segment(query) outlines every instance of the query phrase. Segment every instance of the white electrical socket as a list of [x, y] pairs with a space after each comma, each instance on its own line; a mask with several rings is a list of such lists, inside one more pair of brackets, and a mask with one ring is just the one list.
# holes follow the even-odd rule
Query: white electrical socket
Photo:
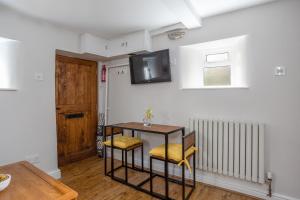
[[286, 74], [286, 68], [283, 66], [276, 66], [274, 71], [274, 75], [277, 76], [285, 76]]
[[34, 79], [38, 81], [43, 81], [44, 79], [44, 74], [39, 72], [35, 72], [34, 75]]
[[32, 155], [26, 156], [26, 160], [31, 163], [33, 164], [37, 164], [40, 163], [39, 155], [38, 154], [34, 154]]

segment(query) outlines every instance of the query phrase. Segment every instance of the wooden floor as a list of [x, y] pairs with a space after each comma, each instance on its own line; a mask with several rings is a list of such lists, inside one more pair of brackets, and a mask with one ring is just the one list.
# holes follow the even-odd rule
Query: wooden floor
[[[62, 177], [61, 181], [79, 193], [79, 200], [141, 200], [139, 199], [148, 200], [156, 199], [144, 193], [110, 179], [110, 177], [104, 176], [104, 164], [103, 160], [96, 157], [92, 157], [85, 160], [64, 166], [61, 170], [62, 172]], [[201, 183], [197, 183], [197, 186], [190, 199], [193, 200], [252, 200], [256, 199], [236, 193], [224, 190], [211, 186], [206, 185]], [[134, 172], [136, 171], [129, 170], [129, 183], [137, 183], [147, 177], [149, 174]], [[173, 198], [180, 199], [181, 195], [181, 186], [174, 184], [170, 184], [170, 197]], [[164, 181], [160, 178], [154, 178], [154, 192], [164, 193]], [[122, 168], [115, 173], [116, 176], [122, 177], [124, 173]], [[116, 167], [120, 163], [116, 160]], [[145, 185], [145, 189], [149, 187], [149, 185]]]

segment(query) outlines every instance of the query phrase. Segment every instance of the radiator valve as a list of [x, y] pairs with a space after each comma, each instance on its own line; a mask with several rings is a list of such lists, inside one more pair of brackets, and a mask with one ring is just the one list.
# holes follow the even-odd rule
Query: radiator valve
[[272, 172], [268, 172], [267, 175], [267, 180], [266, 181], [268, 185], [268, 196], [271, 197], [272, 197]]

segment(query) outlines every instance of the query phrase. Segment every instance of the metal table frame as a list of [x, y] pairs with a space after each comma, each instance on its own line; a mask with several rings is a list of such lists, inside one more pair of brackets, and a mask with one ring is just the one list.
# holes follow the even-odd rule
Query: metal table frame
[[[114, 149], [115, 148], [111, 148], [111, 170], [104, 175], [110, 175], [112, 179], [121, 183], [125, 184], [134, 188], [138, 190], [146, 193], [152, 196], [156, 197], [160, 199], [172, 199], [170, 198], [169, 197], [169, 181], [175, 183], [182, 185], [183, 184], [193, 189], [191, 191], [185, 199], [188, 199], [193, 191], [195, 187], [195, 181], [193, 185], [192, 185], [185, 183], [183, 183], [180, 181], [169, 177], [168, 158], [168, 145], [169, 143], [168, 138], [169, 134], [170, 134], [181, 131], [182, 136], [185, 136], [185, 129], [184, 127], [180, 127], [169, 132], [163, 132], [165, 133], [155, 131], [142, 129], [125, 127], [118, 124], [114, 124], [116, 125], [111, 125], [112, 129], [115, 128], [120, 128], [124, 130], [131, 130], [132, 132], [132, 137], [134, 137], [135, 133], [135, 131], [146, 132], [155, 134], [164, 135], [165, 143], [165, 160], [161, 160], [164, 162], [164, 176], [163, 176], [159, 174], [153, 174], [152, 178], [153, 177], [157, 176], [161, 177], [165, 179], [165, 195], [162, 195], [157, 193], [151, 192], [141, 187], [145, 184], [149, 181], [150, 181], [150, 177], [146, 179], [140, 183], [136, 185], [130, 183], [120, 178], [114, 176], [114, 172], [122, 167], [123, 167], [123, 162], [122, 165], [116, 168], [114, 168]], [[129, 168], [143, 172], [150, 173], [150, 171], [145, 169], [142, 170], [134, 166], [134, 149], [132, 152], [132, 166], [127, 168]], [[113, 141], [114, 135], [115, 134], [111, 134], [111, 146], [113, 147]], [[113, 133], [113, 129], [112, 132]]]

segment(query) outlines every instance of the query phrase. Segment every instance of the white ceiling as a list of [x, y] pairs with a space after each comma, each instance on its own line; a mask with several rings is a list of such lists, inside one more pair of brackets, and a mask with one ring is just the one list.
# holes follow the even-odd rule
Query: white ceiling
[[208, 17], [224, 13], [249, 7], [266, 3], [270, 2], [275, 0], [187, 0], [194, 8], [198, 15], [202, 17]]
[[[161, 0], [61, 0], [57, 1], [51, 0], [0, 0], [0, 6], [6, 6], [30, 16], [64, 26], [80, 32], [88, 32], [106, 38], [112, 38], [124, 34], [144, 29], [151, 30], [157, 29], [166, 26], [182, 22], [180, 17], [165, 3]], [[178, 1], [187, 1], [192, 8], [191, 10], [201, 17], [205, 17], [260, 4], [268, 2], [273, 0], [175, 0]]]

